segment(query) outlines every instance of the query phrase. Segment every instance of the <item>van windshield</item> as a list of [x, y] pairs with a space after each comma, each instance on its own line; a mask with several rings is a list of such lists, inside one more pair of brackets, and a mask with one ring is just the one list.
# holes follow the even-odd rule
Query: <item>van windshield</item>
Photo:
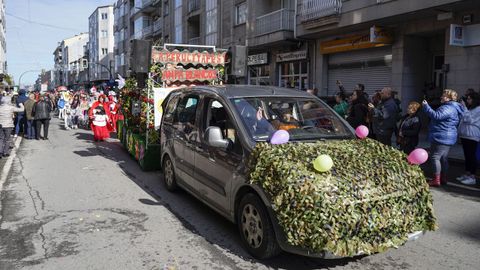
[[351, 131], [340, 119], [333, 111], [317, 99], [311, 98], [279, 97], [251, 97], [247, 98], [236, 98], [232, 99], [234, 105], [251, 137], [255, 141], [268, 141], [274, 132], [278, 130], [285, 130], [289, 132], [290, 140], [340, 139], [354, 137]]

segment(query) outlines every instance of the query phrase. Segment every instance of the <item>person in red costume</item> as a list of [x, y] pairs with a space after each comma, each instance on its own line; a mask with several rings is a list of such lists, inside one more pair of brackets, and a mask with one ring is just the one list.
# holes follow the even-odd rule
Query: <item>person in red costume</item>
[[91, 128], [94, 134], [94, 141], [102, 141], [110, 137], [110, 133], [112, 129], [111, 123], [111, 115], [109, 105], [106, 101], [105, 95], [100, 95], [97, 101], [93, 103], [89, 111], [89, 117], [91, 121]]
[[117, 106], [117, 101], [116, 103], [114, 95], [109, 95], [108, 97], [109, 101], [110, 102], [108, 102], [111, 115], [112, 125], [113, 132], [116, 132], [118, 116], [118, 112], [119, 106]]

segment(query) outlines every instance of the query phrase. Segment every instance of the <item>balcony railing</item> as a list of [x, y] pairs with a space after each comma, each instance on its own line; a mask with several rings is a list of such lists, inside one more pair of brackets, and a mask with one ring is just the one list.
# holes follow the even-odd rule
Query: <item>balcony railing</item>
[[153, 31], [153, 25], [149, 25], [149, 26], [143, 28], [142, 31], [143, 32], [142, 37], [145, 38], [147, 36], [151, 35]]
[[154, 33], [157, 33], [161, 31], [162, 29], [163, 24], [163, 20], [161, 19], [156, 19], [158, 20], [154, 21], [153, 30]]
[[200, 0], [189, 0], [188, 3], [188, 12], [192, 12], [199, 9], [200, 7]]
[[142, 29], [135, 32], [134, 35], [134, 39], [143, 39], [152, 33], [153, 28], [151, 24], [150, 26], [147, 26]]
[[192, 45], [199, 45], [200, 43], [200, 37], [197, 37], [189, 39], [189, 44]]
[[302, 0], [302, 4], [300, 16], [302, 22], [320, 19], [324, 17], [337, 15], [341, 14], [342, 0]]
[[255, 35], [258, 36], [267, 34], [279, 31], [294, 31], [294, 22], [295, 10], [281, 9], [276, 11], [257, 17], [255, 27]]
[[142, 3], [142, 8], [144, 8], [151, 5], [152, 4], [152, 0], [143, 0]]

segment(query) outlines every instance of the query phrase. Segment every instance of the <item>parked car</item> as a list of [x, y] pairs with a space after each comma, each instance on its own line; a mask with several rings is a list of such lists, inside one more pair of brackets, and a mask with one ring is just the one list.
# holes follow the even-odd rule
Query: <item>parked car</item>
[[[171, 191], [180, 187], [188, 192], [238, 226], [242, 241], [249, 252], [257, 258], [266, 258], [274, 256], [281, 250], [302, 255], [326, 257], [325, 253], [315, 253], [289, 244], [272, 208], [272, 202], [261, 187], [248, 181], [247, 164], [248, 158], [257, 143], [268, 141], [274, 131], [280, 129], [288, 130], [291, 141], [303, 141], [308, 142], [333, 139], [338, 140], [355, 138], [354, 131], [343, 118], [339, 116], [321, 100], [307, 93], [277, 87], [229, 85], [216, 87], [200, 86], [175, 90], [168, 95], [163, 104], [163, 114], [161, 126], [161, 160], [166, 188]], [[418, 237], [418, 233], [411, 236]]]

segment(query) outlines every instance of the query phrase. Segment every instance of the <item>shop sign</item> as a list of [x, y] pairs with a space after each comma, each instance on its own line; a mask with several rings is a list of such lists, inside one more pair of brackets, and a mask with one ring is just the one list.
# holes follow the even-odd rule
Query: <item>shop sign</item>
[[464, 27], [460, 25], [451, 24], [450, 27], [450, 34], [449, 45], [454, 46], [464, 46], [465, 44], [465, 34]]
[[268, 64], [268, 54], [266, 53], [260, 53], [262, 54], [249, 55], [247, 61], [247, 65], [257, 65]]
[[279, 62], [295, 61], [302, 60], [307, 58], [307, 51], [305, 50], [303, 51], [298, 51], [287, 53], [277, 54], [276, 61]]
[[370, 42], [376, 44], [389, 44], [393, 43], [393, 35], [391, 31], [382, 27], [374, 26], [370, 28]]
[[184, 65], [191, 64], [198, 65], [196, 64], [206, 65], [210, 65], [214, 66], [219, 65], [224, 65], [226, 53], [224, 52], [221, 53], [217, 52], [212, 53], [208, 52], [200, 52], [196, 51], [192, 52], [186, 51], [180, 51], [176, 50], [172, 51], [164, 50], [160, 50], [153, 48], [152, 51], [152, 61], [155, 63], [163, 63], [180, 64]]
[[340, 39], [333, 40], [324, 42], [321, 43], [320, 48], [322, 54], [328, 54], [348, 51], [385, 46], [393, 43], [393, 36], [391, 32], [385, 29], [380, 28], [375, 26], [370, 29], [370, 34], [360, 35], [356, 35]]
[[213, 81], [218, 79], [218, 71], [215, 69], [194, 69], [192, 68], [187, 70], [180, 68], [175, 69], [166, 69], [162, 70], [162, 81], [169, 82], [178, 81]]

